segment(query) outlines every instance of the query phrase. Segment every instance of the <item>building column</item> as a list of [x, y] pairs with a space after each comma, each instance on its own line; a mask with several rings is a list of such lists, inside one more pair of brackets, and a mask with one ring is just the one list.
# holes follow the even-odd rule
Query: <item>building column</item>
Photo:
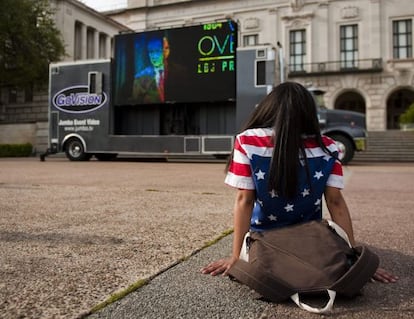
[[383, 24], [385, 23], [381, 19], [380, 5], [379, 1], [371, 1], [369, 9], [369, 18], [370, 34], [369, 32], [370, 41], [366, 43], [368, 44], [367, 49], [369, 48], [370, 56], [376, 58], [381, 58], [381, 52], [386, 52], [386, 45], [387, 41], [382, 41], [383, 37], [381, 37], [384, 33]]

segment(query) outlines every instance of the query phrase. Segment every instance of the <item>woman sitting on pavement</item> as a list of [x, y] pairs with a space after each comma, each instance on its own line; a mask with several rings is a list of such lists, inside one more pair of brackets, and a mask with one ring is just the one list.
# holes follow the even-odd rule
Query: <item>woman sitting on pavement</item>
[[[323, 194], [332, 220], [344, 229], [352, 245], [356, 245], [349, 211], [341, 192], [343, 185], [342, 165], [337, 158], [338, 150], [334, 141], [328, 137], [321, 135], [314, 99], [307, 89], [298, 83], [286, 82], [276, 87], [255, 109], [244, 129], [236, 138], [232, 157], [229, 163], [225, 183], [238, 189], [234, 206], [234, 227], [232, 255], [228, 258], [217, 260], [202, 268], [201, 273], [215, 275], [221, 274], [227, 275], [229, 270], [239, 258], [245, 234], [249, 231], [263, 231], [309, 221], [322, 219], [322, 196]], [[398, 278], [382, 268], [378, 268], [372, 279], [386, 283], [395, 282]]]

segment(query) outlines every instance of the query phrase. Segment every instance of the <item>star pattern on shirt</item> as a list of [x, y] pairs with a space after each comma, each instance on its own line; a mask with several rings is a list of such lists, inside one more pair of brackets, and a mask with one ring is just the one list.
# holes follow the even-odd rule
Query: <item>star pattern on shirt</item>
[[263, 179], [264, 181], [265, 172], [264, 172], [259, 169], [260, 170], [256, 173], [255, 174], [257, 178], [257, 180], [261, 180]]
[[277, 221], [277, 216], [276, 216], [272, 214], [267, 216], [270, 221]]
[[310, 195], [310, 189], [304, 188], [305, 189], [301, 192], [302, 196], [302, 197], [306, 197], [306, 196]]
[[[250, 168], [254, 168], [250, 175], [256, 189], [257, 193], [251, 220], [251, 227], [255, 230], [268, 229], [276, 226], [280, 223], [287, 223], [296, 222], [300, 220], [314, 219], [321, 215], [323, 210], [322, 199], [325, 183], [332, 174], [332, 167], [335, 163], [335, 158], [329, 154], [313, 154], [311, 149], [309, 158], [299, 157], [300, 165], [308, 166], [309, 174], [301, 170], [297, 194], [293, 198], [289, 199], [284, 197], [282, 192], [267, 187], [268, 176], [270, 159], [264, 157], [260, 154], [246, 154], [251, 162]], [[310, 177], [310, 181], [307, 177]]]
[[269, 193], [272, 199], [273, 198], [278, 197], [278, 195], [275, 191], [274, 189], [270, 192]]
[[289, 202], [284, 208], [286, 212], [289, 212], [294, 211], [294, 207], [293, 209], [294, 205], [293, 204], [289, 204]]
[[314, 204], [316, 206], [315, 211], [319, 211], [321, 208], [321, 199], [317, 199]]
[[313, 177], [319, 180], [320, 178], [324, 176], [322, 172], [323, 171], [316, 171], [314, 176]]

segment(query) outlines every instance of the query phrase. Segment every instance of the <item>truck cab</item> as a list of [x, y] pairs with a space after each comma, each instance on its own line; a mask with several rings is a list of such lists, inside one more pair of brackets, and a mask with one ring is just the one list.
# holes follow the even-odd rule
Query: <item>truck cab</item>
[[331, 109], [326, 108], [323, 103], [323, 98], [324, 91], [314, 88], [307, 89], [312, 93], [315, 98], [318, 109], [319, 124], [320, 124], [322, 134], [330, 137], [336, 141], [340, 152], [340, 159], [344, 165], [345, 164], [349, 163], [353, 158], [356, 151], [363, 151], [366, 147], [366, 136], [367, 138], [366, 128], [365, 115], [362, 113], [352, 111]]

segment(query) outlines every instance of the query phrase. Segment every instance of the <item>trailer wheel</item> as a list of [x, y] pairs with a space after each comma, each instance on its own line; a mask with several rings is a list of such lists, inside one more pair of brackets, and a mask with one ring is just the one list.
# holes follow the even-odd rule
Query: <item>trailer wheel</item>
[[339, 154], [339, 158], [343, 164], [347, 164], [351, 161], [354, 156], [354, 147], [352, 141], [348, 138], [342, 135], [336, 134], [330, 135], [330, 136], [336, 143], [340, 152]]
[[85, 153], [84, 147], [81, 141], [77, 138], [70, 138], [66, 143], [65, 152], [68, 159], [72, 161], [86, 161], [90, 159], [91, 158], [91, 154]]
[[98, 153], [93, 155], [100, 161], [110, 161], [116, 159], [116, 158], [118, 154], [114, 153]]

